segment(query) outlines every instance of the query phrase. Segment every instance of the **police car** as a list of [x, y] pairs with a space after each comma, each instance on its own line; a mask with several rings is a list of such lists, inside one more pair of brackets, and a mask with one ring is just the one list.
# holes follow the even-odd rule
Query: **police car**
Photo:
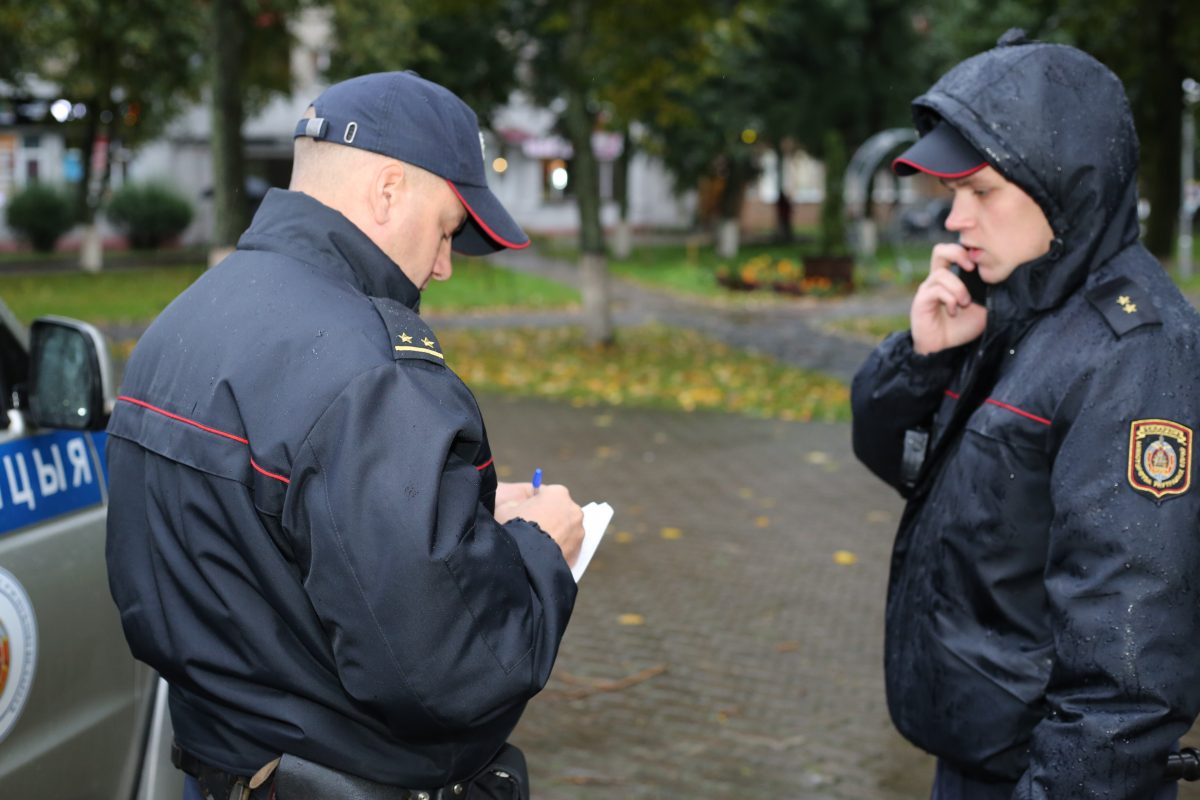
[[0, 302], [0, 798], [113, 798], [119, 800], [175, 800], [183, 795], [181, 774], [169, 765], [170, 732], [165, 686], [151, 670], [131, 659], [108, 587], [104, 556], [107, 495], [104, 451], [113, 384], [107, 348], [99, 331], [85, 323], [54, 317], [38, 319], [28, 332]]

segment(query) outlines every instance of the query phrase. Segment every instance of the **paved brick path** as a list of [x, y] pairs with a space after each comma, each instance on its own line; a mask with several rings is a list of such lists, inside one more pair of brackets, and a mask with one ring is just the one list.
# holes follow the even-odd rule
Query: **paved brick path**
[[[882, 610], [891, 537], [901, 502], [853, 460], [845, 425], [798, 425], [725, 416], [618, 409], [575, 409], [563, 404], [483, 398], [483, 406], [500, 469], [511, 479], [525, 479], [535, 466], [574, 489], [578, 500], [607, 499], [618, 513], [582, 584], [578, 604], [548, 691], [533, 701], [514, 738], [530, 756], [538, 800], [601, 798], [734, 798], [749, 790], [783, 798], [907, 799], [927, 796], [930, 761], [898, 738], [887, 719], [881, 672]], [[858, 563], [842, 566], [833, 560], [840, 549], [854, 554]]]

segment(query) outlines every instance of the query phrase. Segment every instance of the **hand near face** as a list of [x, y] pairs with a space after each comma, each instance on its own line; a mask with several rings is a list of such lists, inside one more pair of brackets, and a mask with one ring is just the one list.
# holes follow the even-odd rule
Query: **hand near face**
[[918, 288], [910, 310], [910, 322], [914, 351], [919, 354], [926, 355], [967, 343], [981, 336], [986, 326], [987, 312], [985, 307], [972, 303], [968, 290], [962, 280], [950, 271], [951, 264], [959, 264], [964, 270], [973, 271], [977, 267], [970, 260], [964, 247], [957, 244], [939, 244], [933, 248], [929, 275]]

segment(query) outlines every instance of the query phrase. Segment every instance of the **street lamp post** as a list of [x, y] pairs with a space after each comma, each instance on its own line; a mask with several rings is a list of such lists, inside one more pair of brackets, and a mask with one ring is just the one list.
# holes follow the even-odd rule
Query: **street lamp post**
[[1200, 82], [1189, 78], [1183, 81], [1183, 105], [1181, 168], [1181, 194], [1179, 212], [1179, 228], [1177, 242], [1177, 270], [1180, 280], [1187, 280], [1192, 276], [1193, 218], [1197, 209], [1198, 200], [1191, 190], [1194, 176], [1195, 128], [1195, 114], [1193, 107], [1200, 102]]

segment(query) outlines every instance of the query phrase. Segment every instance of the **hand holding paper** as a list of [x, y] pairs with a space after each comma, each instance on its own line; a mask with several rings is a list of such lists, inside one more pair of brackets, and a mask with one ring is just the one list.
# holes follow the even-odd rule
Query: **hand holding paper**
[[577, 583], [585, 571], [601, 540], [615, 512], [613, 508], [606, 502], [599, 503], [593, 502], [583, 507], [583, 519], [584, 537], [579, 555], [572, 569], [572, 574]]

